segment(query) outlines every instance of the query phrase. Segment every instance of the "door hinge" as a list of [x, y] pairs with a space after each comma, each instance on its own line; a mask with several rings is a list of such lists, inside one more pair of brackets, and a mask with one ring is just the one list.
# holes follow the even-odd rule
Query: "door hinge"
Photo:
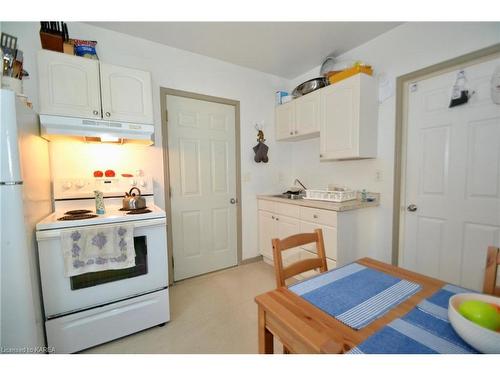
[[174, 262], [174, 258], [172, 255], [172, 268], [174, 268], [175, 263]]
[[172, 188], [173, 187], [169, 186], [169, 198], [173, 197], [172, 196]]

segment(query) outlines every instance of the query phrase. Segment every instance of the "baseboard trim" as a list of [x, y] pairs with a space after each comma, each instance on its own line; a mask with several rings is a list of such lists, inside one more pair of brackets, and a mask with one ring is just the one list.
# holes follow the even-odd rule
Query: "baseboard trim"
[[262, 255], [258, 255], [258, 256], [241, 260], [242, 261], [238, 264], [240, 265], [244, 265], [257, 262], [263, 260], [263, 256]]

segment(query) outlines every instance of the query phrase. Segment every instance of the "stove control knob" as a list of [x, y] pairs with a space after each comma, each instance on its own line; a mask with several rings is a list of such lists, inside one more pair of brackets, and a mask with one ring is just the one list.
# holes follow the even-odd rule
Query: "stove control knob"
[[76, 180], [75, 186], [79, 189], [83, 188], [85, 186], [85, 182], [82, 180], [78, 180], [77, 182]]
[[140, 186], [144, 188], [144, 186], [145, 188], [147, 184], [145, 180], [141, 180], [140, 182]]
[[135, 179], [131, 181], [131, 185], [133, 186], [137, 186], [137, 182]]
[[64, 190], [68, 190], [72, 187], [72, 183], [69, 181], [68, 181], [64, 183], [63, 184], [62, 186]]

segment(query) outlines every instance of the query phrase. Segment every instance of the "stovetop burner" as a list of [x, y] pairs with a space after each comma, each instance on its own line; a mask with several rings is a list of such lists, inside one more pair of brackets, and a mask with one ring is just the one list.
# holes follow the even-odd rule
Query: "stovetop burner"
[[146, 206], [146, 207], [138, 209], [121, 208], [120, 207], [119, 211], [140, 211], [145, 210], [149, 207]]
[[88, 214], [92, 212], [91, 210], [81, 209], [77, 210], [74, 210], [68, 211], [63, 214], [67, 215], [77, 215]]
[[125, 214], [129, 215], [142, 214], [153, 212], [149, 209], [145, 208], [144, 209], [140, 209], [130, 210]]
[[66, 215], [61, 217], [57, 219], [58, 221], [75, 220], [81, 220], [94, 218], [99, 216], [95, 214], [69, 214], [71, 215]]

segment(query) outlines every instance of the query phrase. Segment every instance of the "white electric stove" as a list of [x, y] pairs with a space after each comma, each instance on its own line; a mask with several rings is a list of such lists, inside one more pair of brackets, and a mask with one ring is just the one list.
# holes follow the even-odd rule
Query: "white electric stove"
[[[67, 179], [54, 181], [54, 199], [55, 211], [36, 225], [48, 347], [54, 347], [56, 353], [73, 353], [144, 329], [163, 324], [170, 320], [168, 289], [168, 266], [165, 211], [154, 205], [153, 183], [151, 179], [146, 177], [124, 178]], [[65, 277], [61, 233], [66, 230], [115, 227], [125, 222], [134, 226], [135, 267], [86, 273], [78, 276]], [[145, 198], [147, 207], [143, 210], [122, 211], [122, 196], [133, 187], [138, 187]], [[94, 189], [104, 192], [105, 214], [99, 215], [95, 213]]]

